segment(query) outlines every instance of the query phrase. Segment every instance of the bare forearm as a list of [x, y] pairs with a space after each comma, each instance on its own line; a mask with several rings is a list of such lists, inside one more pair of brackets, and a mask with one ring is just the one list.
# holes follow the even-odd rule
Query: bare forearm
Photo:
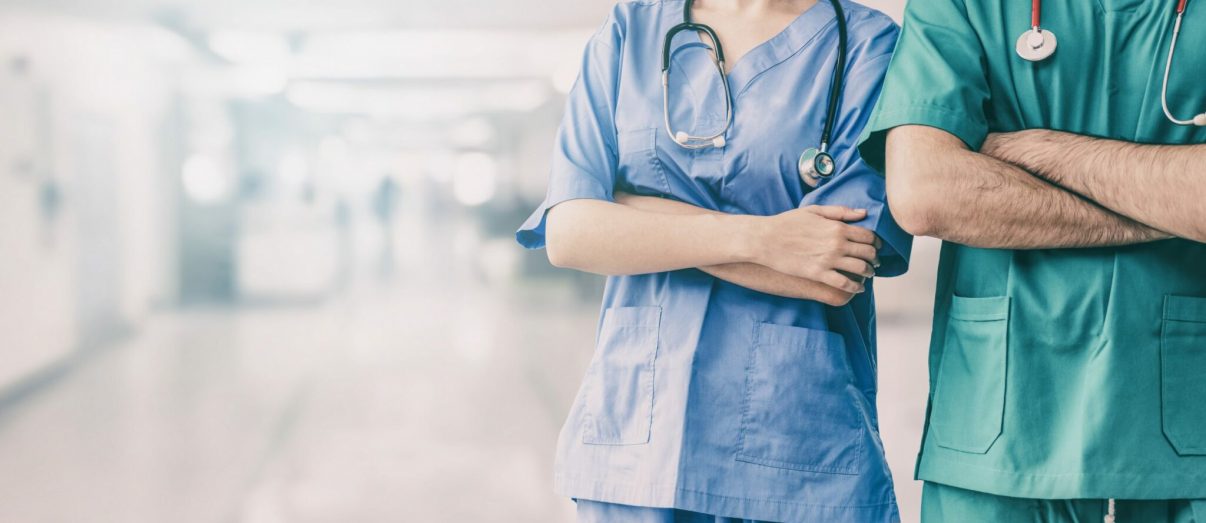
[[1095, 138], [1057, 131], [1030, 130], [993, 136], [986, 143], [987, 153], [1022, 167], [1050, 182], [1077, 193], [1115, 212], [1152, 227], [1180, 237], [1206, 242], [1206, 177], [1206, 144], [1177, 146], [1140, 144]]
[[547, 244], [550, 261], [558, 266], [607, 275], [624, 275], [654, 273], [702, 266], [741, 262], [748, 260], [749, 217], [703, 214], [674, 216], [648, 212], [613, 203], [594, 200], [571, 200], [558, 205], [549, 211], [547, 226]]
[[[835, 306], [843, 305], [852, 298], [853, 294], [839, 290], [827, 285], [804, 278], [788, 275], [758, 264], [746, 262], [698, 267], [700, 270], [714, 277], [745, 288], [768, 294], [791, 298], [813, 300]], [[720, 212], [669, 199], [616, 193], [617, 202], [630, 207], [651, 212], [680, 215], [721, 214]]]
[[889, 135], [887, 175], [889, 199], [897, 219], [915, 234], [931, 236], [974, 247], [1021, 249], [1064, 248], [1121, 245], [1145, 242], [1160, 238], [1162, 234], [1103, 208], [1081, 197], [1035, 177], [1018, 167], [969, 150], [953, 135], [931, 128], [906, 127], [893, 130]]
[[738, 263], [701, 267], [700, 270], [719, 279], [745, 288], [764, 293], [783, 297], [816, 301], [833, 306], [845, 305], [855, 294], [834, 288], [828, 285], [807, 279], [783, 274], [767, 267], [752, 263]]

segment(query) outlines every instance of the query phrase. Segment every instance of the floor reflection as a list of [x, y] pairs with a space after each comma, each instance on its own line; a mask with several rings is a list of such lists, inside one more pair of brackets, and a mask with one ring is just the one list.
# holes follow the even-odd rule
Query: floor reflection
[[[551, 457], [557, 431], [589, 358], [597, 307], [595, 299], [577, 297], [561, 282], [499, 289], [480, 284], [401, 281], [389, 287], [368, 286], [319, 305], [181, 311], [156, 315], [134, 337], [96, 354], [58, 381], [0, 416], [0, 521], [227, 522], [469, 521], [572, 522], [572, 503], [551, 494]], [[881, 324], [881, 419], [905, 514], [916, 512], [917, 488], [909, 479], [924, 407], [924, 321]]]

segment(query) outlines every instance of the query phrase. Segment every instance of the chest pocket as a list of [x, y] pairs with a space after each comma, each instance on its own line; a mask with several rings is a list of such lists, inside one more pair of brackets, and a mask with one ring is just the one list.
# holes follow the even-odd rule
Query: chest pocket
[[646, 128], [618, 132], [618, 151], [619, 165], [617, 181], [618, 189], [639, 194], [668, 194], [670, 189], [665, 170], [657, 151], [657, 133], [662, 131], [657, 128]]

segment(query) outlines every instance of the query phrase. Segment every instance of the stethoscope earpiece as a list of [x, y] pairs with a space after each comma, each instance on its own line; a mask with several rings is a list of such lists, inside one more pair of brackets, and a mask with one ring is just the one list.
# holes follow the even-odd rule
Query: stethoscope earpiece
[[[733, 124], [733, 103], [724, 68], [724, 52], [719, 38], [711, 27], [691, 21], [692, 0], [686, 0], [683, 9], [683, 22], [671, 27], [665, 35], [662, 48], [662, 93], [664, 126], [667, 134], [678, 145], [687, 149], [724, 148], [727, 144], [726, 135]], [[674, 36], [683, 31], [696, 31], [704, 34], [711, 42], [715, 55], [714, 64], [721, 78], [725, 102], [724, 126], [717, 133], [700, 136], [692, 135], [684, 131], [674, 131], [670, 119], [669, 89], [670, 57]], [[826, 172], [819, 177], [828, 177], [835, 170], [833, 158], [824, 152], [833, 132], [847, 60], [848, 37], [846, 19], [839, 0], [829, 0], [835, 12], [839, 37], [838, 54], [831, 81], [825, 121], [821, 137], [822, 148], [805, 150], [804, 155], [812, 151], [814, 156], [823, 155], [824, 161], [818, 160], [818, 173]], [[805, 172], [801, 162], [801, 177]]]
[[1206, 127], [1206, 113], [1203, 113], [1196, 116], [1193, 120], [1193, 125], [1201, 127]]

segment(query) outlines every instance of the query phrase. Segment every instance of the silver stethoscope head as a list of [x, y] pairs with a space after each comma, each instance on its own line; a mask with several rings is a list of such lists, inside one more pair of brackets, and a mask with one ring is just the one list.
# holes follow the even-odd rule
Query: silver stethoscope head
[[1182, 25], [1183, 18], [1187, 3], [1187, 0], [1181, 0], [1178, 5], [1177, 14], [1172, 37], [1169, 48], [1163, 79], [1161, 94], [1161, 104], [1165, 115], [1169, 120], [1178, 125], [1206, 127], [1206, 112], [1197, 115], [1190, 119], [1186, 120], [1179, 119], [1173, 114], [1169, 108], [1167, 100], [1168, 85], [1175, 51]]
[[836, 169], [836, 163], [832, 156], [827, 152], [828, 144], [822, 143], [819, 148], [808, 148], [800, 156], [797, 166], [798, 172], [804, 182], [811, 187], [818, 187], [822, 181], [833, 176]]
[[[663, 118], [666, 132], [676, 144], [688, 149], [723, 148], [726, 144], [725, 136], [733, 124], [733, 103], [724, 67], [724, 51], [718, 36], [710, 26], [691, 22], [691, 9], [693, 0], [685, 0], [683, 22], [670, 28], [665, 35], [662, 50], [662, 78]], [[696, 136], [683, 131], [675, 131], [670, 120], [669, 95], [670, 58], [672, 41], [676, 34], [684, 31], [694, 31], [706, 35], [711, 42], [711, 50], [714, 54], [713, 61], [721, 80], [725, 105], [724, 127], [714, 134]], [[819, 148], [807, 148], [801, 155], [797, 162], [798, 173], [804, 183], [815, 188], [824, 180], [833, 176], [836, 171], [836, 162], [828, 151], [837, 115], [847, 62], [848, 44], [847, 25], [844, 12], [838, 0], [828, 0], [834, 9], [839, 38], [839, 44], [829, 89], [829, 98]]]

